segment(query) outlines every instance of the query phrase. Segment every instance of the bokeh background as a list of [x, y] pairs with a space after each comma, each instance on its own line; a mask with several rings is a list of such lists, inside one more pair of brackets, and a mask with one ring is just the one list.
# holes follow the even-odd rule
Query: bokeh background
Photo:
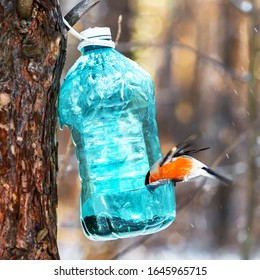
[[[107, 26], [111, 28], [113, 39], [120, 35], [116, 49], [137, 62], [152, 76], [155, 84], [157, 120], [162, 153], [166, 153], [171, 147], [182, 141], [191, 134], [199, 132], [203, 134], [198, 146], [211, 146], [210, 150], [198, 154], [198, 159], [222, 173], [234, 179], [233, 187], [227, 187], [216, 181], [211, 180], [180, 184], [176, 189], [177, 217], [170, 227], [156, 234], [112, 241], [101, 242], [91, 241], [84, 236], [79, 223], [79, 209], [80, 181], [78, 177], [75, 153], [68, 129], [58, 130], [57, 136], [59, 143], [59, 167], [58, 188], [59, 196], [58, 219], [58, 237], [61, 259], [260, 259], [260, 188], [259, 183], [260, 153], [259, 112], [260, 90], [260, 0], [162, 0], [158, 1], [142, 0], [102, 0], [73, 27], [78, 31], [95, 26]], [[62, 78], [80, 55], [77, 49], [78, 40], [69, 34], [68, 40], [67, 59]], [[61, 0], [63, 16], [80, 1]], [[119, 25], [119, 15], [123, 18]]]

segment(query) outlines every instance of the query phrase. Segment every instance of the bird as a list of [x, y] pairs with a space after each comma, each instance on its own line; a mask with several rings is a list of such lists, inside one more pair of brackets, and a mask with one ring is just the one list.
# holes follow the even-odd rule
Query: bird
[[194, 158], [193, 155], [205, 150], [210, 149], [207, 147], [196, 149], [191, 148], [197, 137], [192, 135], [186, 139], [183, 143], [178, 145], [170, 150], [166, 155], [155, 162], [147, 173], [145, 177], [145, 184], [147, 188], [151, 193], [157, 188], [161, 185], [165, 184], [165, 180], [174, 182], [174, 187], [179, 182], [188, 182], [193, 179], [200, 176], [214, 178], [218, 179], [227, 185], [232, 185], [232, 180], [218, 173], [200, 161]]

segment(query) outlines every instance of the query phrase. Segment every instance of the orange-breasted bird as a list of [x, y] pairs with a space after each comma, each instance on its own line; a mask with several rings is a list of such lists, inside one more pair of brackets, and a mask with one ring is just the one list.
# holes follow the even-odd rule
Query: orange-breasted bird
[[230, 185], [232, 184], [232, 180], [222, 175], [217, 173], [207, 166], [193, 157], [194, 154], [204, 150], [209, 149], [209, 147], [197, 149], [188, 149], [192, 144], [193, 140], [188, 140], [180, 145], [171, 149], [166, 155], [153, 164], [151, 168], [148, 172], [145, 179], [145, 184], [150, 192], [152, 192], [167, 180], [173, 181], [174, 183], [181, 182], [187, 182], [196, 177], [201, 176], [209, 177], [213, 178], [217, 178], [225, 183], [225, 184]]

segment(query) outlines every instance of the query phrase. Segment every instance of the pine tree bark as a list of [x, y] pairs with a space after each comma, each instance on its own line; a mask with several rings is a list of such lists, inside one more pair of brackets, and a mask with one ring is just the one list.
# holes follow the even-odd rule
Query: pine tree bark
[[57, 145], [55, 136], [56, 126], [56, 104], [60, 78], [65, 59], [66, 41], [65, 32], [58, 0], [26, 1], [18, 0], [0, 0], [0, 232], [1, 236], [0, 245], [0, 259], [59, 259], [57, 244], [57, 186], [56, 182], [57, 164]]

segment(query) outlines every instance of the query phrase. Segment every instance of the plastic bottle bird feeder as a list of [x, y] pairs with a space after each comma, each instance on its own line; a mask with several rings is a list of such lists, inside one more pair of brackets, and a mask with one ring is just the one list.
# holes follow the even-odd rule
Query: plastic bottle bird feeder
[[161, 157], [155, 114], [154, 90], [151, 78], [141, 67], [115, 50], [109, 28], [90, 28], [80, 34], [86, 38], [80, 42], [79, 49], [83, 54], [69, 70], [60, 90], [58, 111], [61, 128], [65, 124], [71, 131], [76, 148], [76, 154], [79, 164], [79, 173], [82, 183], [81, 187], [80, 216], [82, 227], [87, 237], [93, 240], [109, 240], [119, 238], [131, 237], [142, 234], [154, 233], [169, 226], [174, 219], [176, 211], [174, 189], [171, 182], [167, 182], [150, 194], [145, 185], [145, 176], [151, 165]]

